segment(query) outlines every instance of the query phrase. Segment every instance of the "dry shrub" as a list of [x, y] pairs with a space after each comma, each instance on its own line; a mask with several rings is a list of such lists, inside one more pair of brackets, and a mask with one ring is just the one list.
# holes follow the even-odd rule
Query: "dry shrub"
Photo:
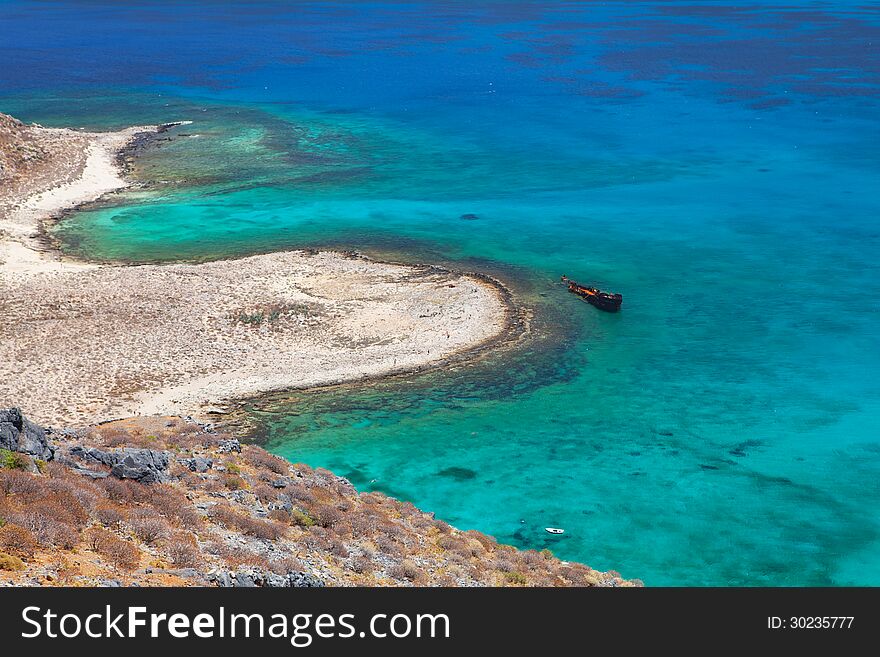
[[336, 540], [332, 540], [330, 547], [330, 553], [336, 556], [341, 558], [345, 558], [349, 556], [349, 551], [345, 545], [340, 541]]
[[293, 501], [294, 500], [306, 503], [310, 503], [315, 501], [314, 495], [304, 484], [291, 484], [285, 491]]
[[243, 515], [238, 523], [238, 527], [243, 534], [268, 541], [276, 541], [284, 535], [284, 528], [276, 522], [269, 520], [262, 520], [248, 516]]
[[437, 540], [437, 547], [448, 552], [461, 552], [466, 542], [455, 536], [449, 536], [445, 535], [439, 537]]
[[288, 474], [289, 464], [286, 460], [271, 454], [267, 452], [263, 449], [253, 445], [246, 445], [242, 447], [242, 455], [249, 463], [257, 469], [268, 470], [276, 474], [283, 475]]
[[72, 549], [79, 541], [79, 531], [71, 525], [43, 514], [41, 510], [17, 512], [9, 517], [14, 523], [30, 531], [41, 545], [46, 546], [52, 545], [66, 549]]
[[292, 522], [292, 518], [291, 513], [282, 509], [274, 509], [269, 512], [267, 517], [271, 520], [282, 523], [289, 524]]
[[40, 543], [32, 532], [25, 528], [14, 524], [8, 523], [0, 528], [0, 550], [16, 557], [23, 559], [32, 559], [36, 550], [40, 547]]
[[198, 547], [197, 541], [193, 535], [186, 532], [176, 532], [168, 538], [165, 551], [174, 564], [180, 567], [194, 567], [200, 563], [202, 555]]
[[455, 587], [459, 585], [457, 578], [450, 573], [446, 572], [435, 576], [434, 584], [438, 586], [445, 587]]
[[151, 506], [174, 525], [191, 529], [196, 529], [202, 526], [203, 520], [201, 515], [184, 493], [166, 485], [153, 487], [155, 491], [149, 502]]
[[485, 550], [490, 552], [494, 551], [497, 545], [497, 541], [494, 537], [486, 535], [475, 530], [469, 530], [465, 532], [466, 536], [477, 541]]
[[220, 442], [217, 438], [201, 433], [201, 428], [196, 424], [177, 425], [173, 431], [165, 440], [167, 447], [174, 447], [183, 448], [191, 451], [198, 447], [206, 447], [210, 445], [215, 445]]
[[2, 469], [0, 472], [0, 490], [7, 496], [15, 496], [26, 502], [37, 498], [43, 494], [44, 484], [38, 477], [32, 474], [18, 470], [10, 470]]
[[51, 539], [51, 543], [56, 547], [66, 550], [72, 550], [80, 541], [80, 533], [72, 526], [62, 523], [57, 523], [54, 529]]
[[[186, 436], [189, 437], [202, 432], [202, 426], [197, 423], [184, 421], [180, 422], [174, 419], [175, 425], [173, 428], [176, 437]], [[213, 435], [205, 435], [204, 438], [207, 441], [219, 442], [221, 438], [230, 438], [224, 434], [217, 434]]]
[[154, 544], [169, 533], [170, 528], [166, 520], [156, 514], [155, 511], [146, 509], [138, 509], [129, 521], [128, 525], [137, 538], [145, 544], [150, 545]]
[[353, 516], [350, 514], [344, 515], [342, 520], [333, 526], [332, 530], [336, 537], [341, 540], [344, 539], [349, 540], [355, 537], [350, 520]]
[[136, 568], [140, 560], [141, 552], [135, 545], [128, 541], [122, 539], [104, 528], [94, 527], [86, 531], [86, 539], [91, 548], [118, 568], [129, 570]]
[[494, 565], [495, 569], [503, 573], [508, 573], [513, 572], [515, 568], [513, 563], [506, 559], [502, 558], [495, 561]]
[[339, 509], [332, 505], [327, 504], [325, 505], [321, 505], [313, 511], [312, 515], [320, 527], [329, 528], [336, 526], [342, 519], [343, 515]]
[[474, 540], [464, 540], [462, 545], [460, 545], [455, 551], [466, 557], [482, 557], [485, 553], [485, 549], [480, 541]]
[[53, 533], [53, 525], [57, 522], [52, 519], [35, 510], [31, 510], [29, 506], [22, 509], [18, 509], [6, 512], [6, 520], [17, 526], [25, 529], [32, 533], [38, 542], [42, 545], [50, 544]]
[[25, 567], [23, 561], [18, 557], [4, 552], [0, 552], [0, 571], [22, 571]]
[[387, 538], [403, 545], [408, 545], [410, 537], [408, 532], [400, 525], [395, 522], [386, 520], [386, 521], [380, 523], [376, 528], [376, 530]]
[[228, 547], [220, 540], [215, 538], [215, 539], [207, 541], [204, 546], [205, 553], [217, 556], [224, 554]]
[[109, 504], [99, 506], [95, 509], [94, 514], [95, 518], [103, 525], [110, 528], [117, 528], [125, 519], [125, 510], [121, 507]]
[[117, 503], [123, 504], [144, 503], [150, 501], [155, 491], [146, 485], [138, 483], [130, 479], [121, 480], [114, 477], [107, 477], [101, 481], [101, 486], [110, 500]]
[[214, 478], [206, 479], [202, 487], [203, 490], [210, 493], [215, 493], [224, 490], [223, 484], [218, 479]]
[[412, 528], [419, 530], [437, 531], [435, 527], [433, 518], [427, 514], [421, 514], [410, 518], [409, 521]]
[[384, 536], [379, 536], [374, 541], [375, 544], [379, 551], [389, 556], [395, 557], [399, 557], [403, 555], [403, 551], [400, 545]]
[[261, 483], [253, 487], [251, 491], [256, 497], [264, 503], [268, 503], [274, 501], [278, 498], [278, 491], [272, 487], [263, 483]]
[[327, 469], [322, 467], [318, 467], [311, 471], [314, 474], [315, 478], [320, 480], [324, 483], [329, 483], [335, 481], [337, 477], [334, 473]]
[[470, 558], [461, 554], [457, 552], [449, 552], [446, 556], [447, 562], [466, 568], [470, 568]]
[[191, 471], [187, 468], [181, 466], [179, 473], [176, 469], [172, 476], [176, 476], [186, 488], [191, 489], [197, 488], [203, 485], [204, 479], [202, 475]]
[[264, 520], [240, 513], [229, 506], [218, 504], [212, 510], [210, 515], [215, 521], [230, 529], [235, 529], [247, 535], [266, 540], [276, 540], [284, 536], [284, 526], [274, 521]]
[[422, 512], [410, 502], [407, 501], [403, 502], [399, 502], [396, 509], [400, 512], [403, 517], [408, 517], [418, 515], [422, 515]]
[[260, 568], [270, 570], [270, 566], [268, 560], [264, 557], [248, 550], [237, 547], [231, 547], [224, 544], [216, 542], [210, 546], [210, 551], [218, 556], [229, 569], [236, 569], [243, 566]]
[[375, 492], [364, 493], [360, 495], [360, 498], [363, 503], [370, 505], [383, 505], [388, 498], [383, 494], [379, 492], [373, 491]]
[[303, 545], [310, 550], [317, 551], [329, 551], [331, 544], [331, 540], [327, 535], [327, 530], [316, 525], [312, 530], [301, 539]]
[[541, 565], [543, 565], [545, 559], [543, 555], [535, 550], [526, 550], [520, 553], [520, 561], [531, 569]]
[[226, 488], [233, 491], [242, 489], [246, 487], [246, 482], [239, 476], [235, 474], [226, 474], [223, 478], [223, 483]]
[[415, 564], [408, 560], [404, 560], [390, 569], [389, 573], [394, 579], [401, 580], [405, 579], [413, 582], [424, 581], [426, 577], [425, 573]]
[[100, 444], [105, 447], [114, 447], [125, 446], [131, 443], [133, 437], [124, 429], [117, 427], [105, 427], [89, 432], [90, 442], [94, 442]]
[[452, 528], [449, 524], [444, 521], [436, 519], [433, 519], [433, 526], [442, 534], [448, 534], [452, 532]]
[[73, 493], [66, 489], [61, 489], [52, 491], [44, 497], [40, 505], [40, 510], [44, 515], [78, 528], [82, 528], [88, 523], [90, 515], [87, 509]]
[[467, 575], [465, 571], [461, 566], [457, 565], [450, 565], [445, 568], [446, 576], [450, 578], [457, 586], [461, 580], [467, 580]]
[[302, 572], [306, 569], [304, 565], [298, 558], [291, 556], [285, 556], [280, 558], [269, 561], [269, 570], [275, 574], [284, 575], [293, 572]]
[[366, 537], [371, 536], [375, 527], [375, 523], [370, 516], [364, 513], [354, 513], [348, 517], [350, 532], [353, 537]]
[[360, 555], [353, 558], [346, 566], [353, 572], [360, 574], [372, 574], [374, 571], [374, 564], [371, 559], [363, 555]]

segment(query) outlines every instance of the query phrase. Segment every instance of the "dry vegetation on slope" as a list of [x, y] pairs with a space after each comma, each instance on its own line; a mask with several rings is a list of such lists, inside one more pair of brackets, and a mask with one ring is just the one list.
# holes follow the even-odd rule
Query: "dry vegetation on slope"
[[[409, 504], [376, 493], [358, 494], [349, 482], [327, 471], [289, 462], [177, 417], [118, 421], [83, 431], [49, 435], [57, 450], [53, 462], [35, 462], [25, 455], [4, 450], [0, 458], [0, 582], [15, 585], [272, 585], [276, 586], [343, 585], [438, 585], [461, 586], [498, 585], [562, 586], [630, 585], [615, 573], [601, 573], [582, 565], [560, 561], [547, 552], [521, 551], [478, 532], [458, 530]], [[148, 449], [168, 455], [168, 467], [158, 474], [166, 483], [142, 483], [109, 474], [110, 468], [85, 455], [93, 448], [106, 455], [124, 446]]]

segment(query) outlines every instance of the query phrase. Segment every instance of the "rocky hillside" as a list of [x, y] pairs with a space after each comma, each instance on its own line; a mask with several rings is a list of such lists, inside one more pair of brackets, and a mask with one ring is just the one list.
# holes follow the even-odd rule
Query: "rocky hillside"
[[28, 168], [32, 162], [41, 160], [45, 155], [45, 151], [34, 143], [26, 126], [20, 121], [10, 116], [0, 113], [0, 185], [16, 176], [22, 170]]
[[548, 552], [520, 551], [475, 531], [460, 531], [411, 505], [377, 493], [359, 494], [348, 481], [328, 471], [286, 461], [197, 423], [179, 418], [142, 418], [115, 422], [81, 430], [50, 431], [27, 421], [17, 409], [0, 410], [0, 583], [11, 585], [102, 585], [335, 586], [339, 585], [558, 586], [632, 586], [613, 572], [601, 573], [582, 565], [560, 561]]
[[26, 125], [16, 118], [0, 113], [0, 209], [13, 198], [22, 196], [21, 189], [47, 189], [67, 181], [71, 171], [79, 171], [85, 163], [86, 153], [84, 146], [88, 141], [88, 137], [73, 130], [57, 129], [44, 129], [37, 126]]

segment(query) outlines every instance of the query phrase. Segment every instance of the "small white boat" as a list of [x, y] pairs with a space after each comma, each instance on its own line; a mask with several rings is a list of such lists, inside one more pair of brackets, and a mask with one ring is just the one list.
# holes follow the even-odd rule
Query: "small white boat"
[[564, 534], [565, 530], [560, 528], [547, 527], [546, 526], [545, 531], [551, 534], [558, 535]]

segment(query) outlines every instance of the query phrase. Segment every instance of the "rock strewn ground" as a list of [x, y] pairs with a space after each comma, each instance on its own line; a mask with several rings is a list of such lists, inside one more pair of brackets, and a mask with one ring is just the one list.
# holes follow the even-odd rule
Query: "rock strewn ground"
[[[79, 431], [51, 432], [56, 457], [33, 472], [31, 457], [4, 460], [0, 478], [0, 583], [11, 585], [127, 585], [308, 586], [378, 585], [525, 586], [627, 586], [635, 583], [573, 563], [562, 562], [547, 552], [521, 551], [474, 531], [460, 531], [412, 506], [377, 493], [358, 494], [348, 481], [324, 470], [291, 463], [193, 422], [170, 417], [125, 420]], [[116, 468], [128, 458], [137, 471]]]

